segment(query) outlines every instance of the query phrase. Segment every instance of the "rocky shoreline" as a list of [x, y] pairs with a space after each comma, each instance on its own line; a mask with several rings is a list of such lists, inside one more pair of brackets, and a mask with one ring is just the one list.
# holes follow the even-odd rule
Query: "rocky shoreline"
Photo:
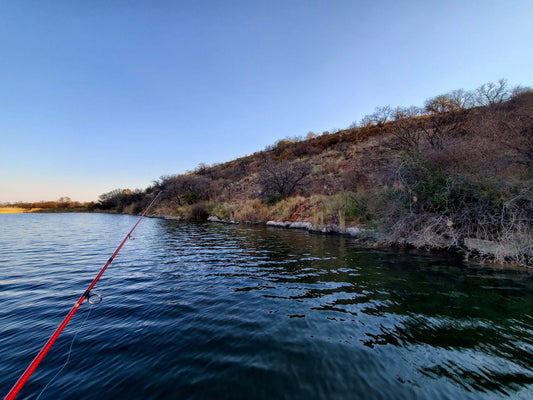
[[[390, 243], [383, 239], [383, 235], [375, 230], [365, 228], [361, 226], [348, 227], [343, 230], [336, 224], [330, 224], [322, 226], [318, 226], [309, 222], [299, 221], [277, 221], [271, 220], [260, 223], [254, 223], [250, 221], [245, 221], [241, 222], [233, 220], [219, 218], [215, 216], [210, 216], [206, 222], [228, 224], [262, 225], [270, 227], [305, 230], [311, 233], [341, 235], [352, 238], [364, 247], [415, 248], [417, 247], [406, 243]], [[490, 241], [471, 238], [466, 238], [463, 242], [464, 246], [460, 248], [454, 247], [444, 249], [424, 247], [426, 251], [440, 251], [444, 250], [454, 253], [461, 254], [465, 259], [468, 262], [493, 268], [517, 269], [526, 272], [533, 273], [533, 268], [526, 265], [522, 265], [512, 262], [503, 262], [496, 261], [495, 254], [502, 251], [497, 242]], [[188, 221], [180, 216], [172, 216], [159, 214], [152, 217], [162, 218], [168, 220]]]
[[[257, 223], [246, 221], [241, 222], [233, 220], [219, 218], [215, 216], [211, 216], [207, 218], [207, 222], [238, 225], [236, 224], [255, 225], [263, 225], [271, 227], [276, 227], [290, 229], [299, 229], [308, 231], [314, 233], [318, 233], [344, 235], [354, 238], [367, 240], [372, 239], [377, 240], [379, 235], [376, 231], [368, 229], [359, 226], [353, 227], [347, 227], [344, 231], [337, 224], [330, 224], [322, 226], [313, 225], [312, 223], [300, 221], [293, 222], [289, 221], [276, 221], [270, 220], [265, 222]], [[182, 217], [160, 214], [156, 215], [150, 216], [168, 220], [189, 221]]]
[[[336, 224], [330, 224], [323, 226], [318, 226], [308, 222], [298, 221], [294, 222], [288, 221], [279, 221], [269, 220], [264, 223], [265, 226], [293, 229], [300, 229], [316, 233], [337, 234], [350, 236], [356, 238], [369, 237], [375, 235], [375, 232], [361, 227], [349, 227], [343, 230]], [[224, 220], [214, 216], [208, 218], [209, 222], [237, 224], [240, 222], [230, 220]], [[253, 224], [250, 222], [243, 222], [246, 224]]]

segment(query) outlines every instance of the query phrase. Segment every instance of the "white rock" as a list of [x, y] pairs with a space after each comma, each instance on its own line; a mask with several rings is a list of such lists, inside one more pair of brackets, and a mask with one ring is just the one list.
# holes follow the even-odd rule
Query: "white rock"
[[351, 236], [355, 237], [360, 235], [364, 230], [359, 227], [349, 227], [347, 228], [346, 229], [346, 233], [350, 235]]
[[311, 223], [307, 222], [292, 222], [294, 223], [290, 223], [289, 228], [298, 229], [303, 229], [310, 230], [314, 227], [313, 226]]

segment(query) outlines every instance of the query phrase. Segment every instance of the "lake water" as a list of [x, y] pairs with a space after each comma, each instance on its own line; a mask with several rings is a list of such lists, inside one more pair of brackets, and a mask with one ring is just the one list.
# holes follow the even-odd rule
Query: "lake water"
[[[359, 248], [351, 239], [276, 228], [213, 224], [190, 224], [145, 218], [93, 290], [104, 297], [99, 305], [84, 303], [21, 392], [18, 398], [69, 399], [464, 399], [533, 398], [533, 275], [517, 271], [494, 270], [465, 265], [456, 257], [445, 254], [400, 252]], [[99, 214], [12, 214], [0, 216], [0, 395], [6, 394], [135, 223], [137, 217]], [[69, 356], [69, 362], [52, 382], [55, 376]]]

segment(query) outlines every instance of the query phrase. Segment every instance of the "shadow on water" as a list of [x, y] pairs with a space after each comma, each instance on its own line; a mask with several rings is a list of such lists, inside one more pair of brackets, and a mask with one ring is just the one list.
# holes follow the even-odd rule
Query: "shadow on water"
[[[533, 275], [512, 271], [487, 269], [465, 265], [458, 257], [444, 253], [408, 252], [359, 248], [350, 238], [274, 228], [215, 224], [192, 224], [152, 219], [140, 226], [136, 239], [98, 284], [105, 301], [90, 310], [89, 329], [79, 330], [69, 366], [47, 390], [45, 398], [256, 399], [484, 399], [532, 396], [533, 390]], [[0, 251], [0, 267], [16, 260], [25, 273], [9, 268], [1, 270], [0, 284], [11, 311], [0, 311], [0, 367], [4, 370], [20, 369], [33, 352], [26, 349], [33, 339], [45, 340], [47, 333], [34, 330], [28, 333], [27, 326], [38, 325], [50, 331], [63, 314], [50, 312], [45, 303], [62, 306], [66, 300], [56, 300], [43, 283], [60, 279], [63, 285], [83, 286], [89, 272], [72, 277], [67, 266], [60, 263], [51, 270], [44, 270], [35, 256], [25, 259]], [[29, 398], [43, 388], [61, 365], [76, 329], [72, 328], [24, 393]], [[81, 258], [92, 262], [98, 250], [109, 241], [86, 232], [93, 240]], [[102, 216], [93, 221], [95, 229], [110, 223], [129, 224], [132, 220], [122, 216]], [[25, 304], [27, 293], [36, 290], [45, 299], [30, 310]], [[0, 386], [3, 390], [16, 374], [10, 372]], [[45, 244], [56, 254], [62, 243]], [[68, 220], [63, 220], [62, 230], [68, 230]], [[82, 312], [77, 321], [79, 325], [86, 315]]]

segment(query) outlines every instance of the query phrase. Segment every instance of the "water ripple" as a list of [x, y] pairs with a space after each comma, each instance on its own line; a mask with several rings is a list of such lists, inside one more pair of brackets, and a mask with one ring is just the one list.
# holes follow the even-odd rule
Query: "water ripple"
[[[21, 393], [22, 397], [34, 398], [64, 363], [72, 338], [77, 334], [69, 365], [49, 387], [42, 398], [127, 399], [451, 399], [525, 398], [533, 395], [533, 276], [517, 272], [470, 268], [451, 256], [360, 249], [347, 238], [270, 228], [207, 224], [190, 224], [147, 218], [138, 228], [135, 239], [127, 244], [94, 289], [105, 298], [98, 306], [83, 305]], [[137, 219], [129, 216], [80, 214], [24, 215], [0, 215], [0, 367], [4, 373], [0, 381], [0, 393], [6, 392], [75, 302]], [[86, 326], [80, 326], [88, 315]]]

